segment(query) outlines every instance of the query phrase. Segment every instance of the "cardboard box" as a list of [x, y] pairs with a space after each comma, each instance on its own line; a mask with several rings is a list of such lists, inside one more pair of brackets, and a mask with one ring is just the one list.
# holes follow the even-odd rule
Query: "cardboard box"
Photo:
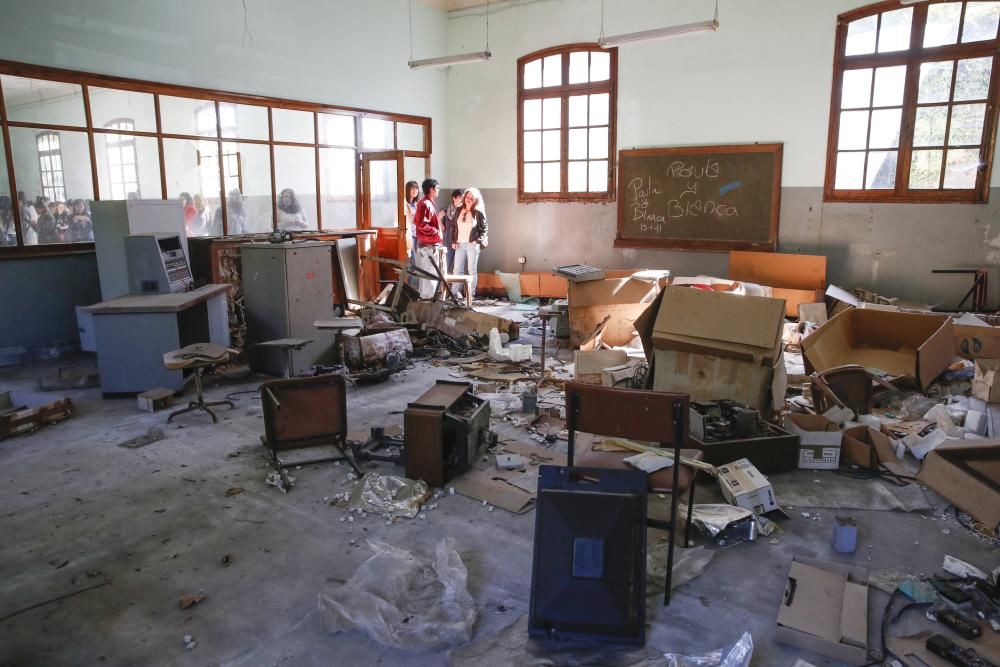
[[1000, 359], [990, 359], [982, 358], [975, 360], [975, 370], [972, 385], [972, 396], [989, 403], [1000, 403]]
[[658, 391], [687, 393], [692, 400], [732, 399], [759, 410], [763, 416], [770, 415], [772, 404], [781, 405], [784, 400], [786, 379], [781, 351], [781, 336], [785, 304], [779, 299], [733, 295], [690, 288], [669, 286], [665, 288], [658, 303], [635, 322], [648, 355], [652, 358], [653, 370], [652, 387]]
[[789, 570], [784, 594], [778, 614], [776, 636], [778, 641], [855, 665], [867, 664], [868, 596], [868, 571], [862, 568], [794, 556]]
[[593, 350], [591, 351], [575, 351], [574, 356], [574, 380], [581, 383], [598, 385], [602, 385], [602, 371], [606, 368], [619, 366], [627, 362], [627, 353], [622, 350]]
[[154, 388], [137, 395], [137, 405], [140, 410], [151, 412], [162, 410], [174, 404], [174, 391], [166, 388]]
[[836, 315], [803, 340], [801, 344], [807, 372], [822, 371], [845, 364], [857, 364], [867, 368], [877, 368], [893, 376], [904, 376], [914, 378], [923, 389], [929, 386], [954, 358], [954, 344], [951, 320], [948, 316], [893, 312], [864, 309], [848, 309]]
[[633, 277], [621, 278], [607, 278], [602, 280], [568, 284], [570, 343], [576, 349], [606, 317], [611, 316], [602, 337], [603, 341], [611, 346], [627, 345], [634, 337], [635, 321], [655, 298], [659, 292], [658, 281], [649, 281]]
[[779, 508], [773, 489], [770, 483], [753, 465], [748, 459], [741, 459], [718, 468], [718, 478], [721, 490], [727, 502], [759, 514], [763, 514]]
[[955, 343], [955, 355], [974, 360], [981, 358], [996, 359], [1000, 358], [1000, 327], [971, 325], [953, 322], [953, 328]]
[[799, 469], [839, 469], [842, 440], [842, 433], [836, 423], [821, 415], [796, 414], [790, 413], [785, 415], [783, 425], [786, 430], [800, 439], [798, 465]]
[[822, 302], [826, 281], [827, 258], [823, 256], [760, 252], [732, 251], [729, 255], [729, 278], [771, 287], [773, 296], [785, 300], [785, 314], [790, 317], [798, 317], [798, 308], [801, 304]]
[[942, 443], [928, 454], [916, 478], [953, 504], [993, 530], [1000, 530], [1000, 441], [968, 440]]
[[898, 475], [910, 475], [910, 473], [897, 456], [891, 438], [879, 430], [863, 425], [849, 428], [843, 431], [841, 450], [841, 457], [845, 462], [874, 471], [878, 471], [882, 465], [891, 472]]

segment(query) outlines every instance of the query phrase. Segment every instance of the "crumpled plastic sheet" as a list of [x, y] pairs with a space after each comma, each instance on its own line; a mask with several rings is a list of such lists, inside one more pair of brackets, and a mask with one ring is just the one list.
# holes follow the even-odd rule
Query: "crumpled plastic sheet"
[[[752, 512], [743, 508], [726, 504], [701, 504], [692, 506], [692, 524], [704, 534], [730, 542], [745, 541], [754, 541], [760, 535], [769, 536], [777, 529], [777, 525], [766, 517], [756, 515]], [[679, 516], [687, 516], [687, 507], [679, 502], [678, 511]]]
[[411, 650], [437, 650], [469, 642], [477, 615], [475, 604], [467, 589], [467, 569], [455, 548], [453, 538], [447, 537], [438, 542], [433, 560], [425, 560], [408, 551], [374, 539], [366, 541], [366, 545], [376, 553], [360, 565], [350, 580], [332, 592], [318, 594], [318, 607], [334, 631], [355, 630], [363, 631], [380, 644]]
[[740, 639], [731, 647], [696, 656], [686, 656], [678, 654], [664, 654], [667, 661], [667, 667], [749, 667], [753, 652], [753, 642], [750, 632], [744, 632]]
[[430, 494], [429, 486], [421, 480], [415, 480], [370, 472], [354, 485], [348, 505], [348, 509], [353, 511], [357, 510], [384, 515], [394, 518], [413, 518], [417, 516], [421, 506]]
[[[671, 584], [672, 588], [676, 588], [699, 577], [715, 556], [715, 551], [710, 550], [703, 547], [691, 548], [684, 548], [677, 546], [675, 550]], [[665, 582], [668, 543], [659, 543], [647, 548], [647, 595], [654, 595], [662, 594]]]

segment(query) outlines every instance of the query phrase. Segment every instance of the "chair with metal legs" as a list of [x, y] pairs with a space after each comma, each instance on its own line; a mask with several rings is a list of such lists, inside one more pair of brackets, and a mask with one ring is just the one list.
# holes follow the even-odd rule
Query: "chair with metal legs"
[[202, 377], [204, 370], [229, 361], [236, 352], [223, 346], [211, 343], [198, 343], [164, 354], [163, 360], [165, 367], [171, 370], [182, 370], [189, 369], [193, 370], [196, 392], [196, 400], [189, 401], [187, 407], [171, 412], [167, 419], [168, 424], [175, 417], [182, 414], [195, 411], [205, 411], [212, 419], [215, 424], [219, 420], [211, 408], [219, 406], [227, 406], [232, 410], [235, 406], [233, 402], [226, 400], [206, 402], [204, 398]]
[[568, 438], [567, 467], [590, 468], [633, 469], [623, 460], [637, 452], [601, 451], [589, 450], [575, 453], [576, 431], [609, 437], [615, 437], [657, 443], [659, 447], [671, 449], [675, 464], [648, 475], [648, 492], [671, 495], [669, 520], [647, 518], [647, 526], [669, 531], [664, 606], [670, 603], [675, 537], [678, 529], [677, 514], [679, 495], [686, 493], [688, 509], [684, 533], [684, 546], [689, 545], [694, 486], [697, 470], [678, 463], [682, 457], [697, 460], [704, 458], [701, 450], [683, 449], [688, 440], [689, 395], [660, 392], [619, 389], [570, 382], [565, 385]]

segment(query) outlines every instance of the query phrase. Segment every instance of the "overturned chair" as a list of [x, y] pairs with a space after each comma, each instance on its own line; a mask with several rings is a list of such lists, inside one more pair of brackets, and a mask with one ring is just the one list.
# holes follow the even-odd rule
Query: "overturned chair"
[[[345, 460], [359, 477], [363, 474], [345, 450], [347, 431], [347, 414], [346, 379], [340, 374], [328, 374], [313, 377], [280, 379], [267, 381], [259, 385], [266, 431], [262, 441], [269, 451], [275, 465], [281, 468]], [[283, 461], [278, 452], [326, 446], [332, 446], [339, 454], [306, 460]]]
[[681, 457], [696, 460], [703, 459], [703, 451], [683, 448], [688, 442], [689, 396], [685, 394], [619, 389], [570, 382], [565, 385], [568, 438], [567, 464], [570, 469], [579, 468], [634, 469], [623, 461], [638, 452], [600, 451], [590, 450], [575, 452], [576, 431], [602, 436], [653, 442], [673, 455], [674, 465], [647, 475], [648, 493], [671, 494], [669, 520], [647, 518], [647, 526], [669, 531], [664, 606], [670, 603], [673, 560], [678, 524], [678, 498], [686, 492], [688, 509], [684, 532], [684, 546], [689, 544], [694, 485], [697, 471], [680, 463]]
[[213, 367], [228, 362], [236, 353], [233, 349], [213, 343], [196, 343], [177, 350], [166, 353], [163, 357], [164, 366], [170, 370], [193, 370], [196, 390], [196, 400], [190, 401], [187, 407], [171, 412], [167, 420], [168, 424], [175, 417], [181, 414], [196, 411], [205, 411], [212, 419], [214, 423], [218, 423], [218, 418], [210, 408], [220, 406], [228, 406], [231, 410], [236, 406], [231, 401], [225, 400], [208, 402], [204, 401], [202, 377], [204, 369]]

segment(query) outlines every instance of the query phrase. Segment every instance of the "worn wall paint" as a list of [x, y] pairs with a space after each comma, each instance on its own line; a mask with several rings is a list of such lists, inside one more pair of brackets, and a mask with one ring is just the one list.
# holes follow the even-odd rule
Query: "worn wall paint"
[[[931, 275], [931, 268], [996, 267], [1000, 260], [1000, 189], [992, 190], [990, 205], [843, 204], [822, 202], [822, 188], [784, 188], [782, 194], [779, 251], [828, 256], [828, 281], [848, 287], [866, 287], [891, 296], [953, 307], [971, 286], [971, 277]], [[614, 248], [617, 204], [517, 204], [515, 189], [489, 189], [482, 191], [488, 207], [490, 226], [490, 245], [480, 257], [480, 271], [518, 271], [517, 256], [527, 256], [526, 271], [547, 271], [559, 264], [582, 262], [606, 268], [667, 268], [677, 275], [728, 275], [727, 254], [620, 248]], [[1000, 298], [997, 281], [992, 280], [991, 301]]]
[[28, 347], [77, 340], [78, 334], [74, 306], [97, 303], [100, 299], [96, 260], [93, 254], [0, 261], [0, 280], [5, 296], [0, 319], [0, 348], [19, 346]]

